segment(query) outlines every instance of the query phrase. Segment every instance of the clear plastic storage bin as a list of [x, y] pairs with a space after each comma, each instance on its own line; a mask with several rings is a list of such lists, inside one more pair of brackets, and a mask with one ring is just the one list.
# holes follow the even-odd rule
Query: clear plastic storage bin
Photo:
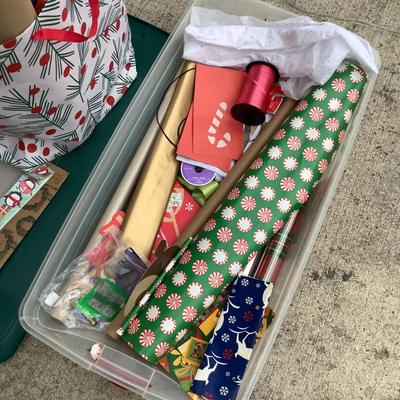
[[[149, 399], [188, 399], [180, 386], [166, 375], [161, 368], [150, 366], [135, 356], [124, 343], [114, 341], [104, 333], [86, 330], [68, 329], [45, 313], [39, 305], [39, 295], [50, 280], [69, 264], [71, 260], [83, 251], [129, 163], [135, 156], [138, 176], [147, 155], [142, 151], [135, 153], [141, 141], [141, 149], [149, 149], [153, 138], [145, 136], [147, 128], [153, 118], [163, 92], [176, 74], [181, 63], [184, 29], [189, 20], [189, 9], [179, 22], [119, 124], [64, 224], [45, 259], [20, 308], [19, 315], [21, 323], [26, 331], [81, 366]], [[345, 166], [377, 76], [371, 75], [348, 132], [329, 171], [325, 174], [313, 195], [307, 208], [295, 242], [291, 249], [270, 303], [276, 314], [274, 321], [254, 351], [238, 395], [238, 399], [249, 399], [271, 349], [299, 282], [322, 223]], [[219, 9], [237, 15], [248, 15], [272, 21], [290, 17], [294, 14], [257, 0], [194, 0], [193, 5]], [[87, 349], [97, 342], [104, 345], [101, 361], [92, 361]]]

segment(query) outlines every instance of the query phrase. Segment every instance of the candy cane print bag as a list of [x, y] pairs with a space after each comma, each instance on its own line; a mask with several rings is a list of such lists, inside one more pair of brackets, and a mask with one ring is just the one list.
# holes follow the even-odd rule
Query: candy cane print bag
[[125, 6], [121, 0], [47, 0], [42, 10], [34, 21], [22, 34], [0, 46], [0, 160], [28, 171], [59, 156], [68, 153], [86, 140], [96, 126], [106, 115], [126, 91], [137, 75], [134, 54]]

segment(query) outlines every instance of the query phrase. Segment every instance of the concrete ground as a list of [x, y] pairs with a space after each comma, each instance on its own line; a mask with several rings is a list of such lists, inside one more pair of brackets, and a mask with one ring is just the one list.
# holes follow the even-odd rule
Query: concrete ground
[[[298, 290], [252, 398], [275, 400], [355, 400], [359, 399], [400, 400], [400, 249], [399, 245], [400, 157], [399, 131], [400, 117], [399, 73], [400, 41], [400, 0], [348, 0], [271, 0], [275, 4], [301, 14], [307, 14], [319, 20], [329, 20], [338, 23], [368, 39], [381, 55], [382, 69], [341, 184], [331, 206]], [[115, 387], [103, 379], [82, 369], [28, 335], [14, 357], [0, 366], [0, 398], [10, 400], [67, 400], [138, 399], [135, 395]], [[187, 0], [128, 0], [130, 10], [134, 15], [169, 31], [187, 4]]]

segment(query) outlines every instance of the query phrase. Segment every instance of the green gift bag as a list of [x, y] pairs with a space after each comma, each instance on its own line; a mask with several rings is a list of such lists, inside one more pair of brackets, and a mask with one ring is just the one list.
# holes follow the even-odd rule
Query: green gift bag
[[254, 161], [249, 169], [239, 181], [163, 280], [138, 314], [128, 316], [122, 327], [122, 338], [137, 352], [153, 364], [168, 351], [176, 346], [187, 330], [225, 287], [232, 282], [241, 270], [262, 248], [273, 235], [281, 229], [291, 214], [307, 201], [312, 190], [326, 169], [343, 138], [366, 81], [365, 73], [358, 67], [349, 63], [343, 63], [326, 84], [314, 88], [298, 105], [296, 109], [273, 137], [270, 142]]

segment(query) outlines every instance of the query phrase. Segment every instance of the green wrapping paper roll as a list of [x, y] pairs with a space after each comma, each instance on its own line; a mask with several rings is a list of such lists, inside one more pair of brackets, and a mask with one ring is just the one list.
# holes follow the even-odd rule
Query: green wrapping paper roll
[[314, 88], [310, 94], [300, 102], [293, 113], [276, 133], [270, 142], [254, 161], [249, 169], [231, 191], [204, 227], [138, 314], [128, 316], [123, 325], [123, 339], [137, 352], [153, 364], [176, 344], [221, 291], [232, 282], [241, 270], [263, 247], [272, 236], [281, 229], [292, 212], [300, 208], [308, 199], [313, 188], [327, 168], [344, 135], [367, 79], [364, 72], [353, 64], [343, 63], [324, 86]]

